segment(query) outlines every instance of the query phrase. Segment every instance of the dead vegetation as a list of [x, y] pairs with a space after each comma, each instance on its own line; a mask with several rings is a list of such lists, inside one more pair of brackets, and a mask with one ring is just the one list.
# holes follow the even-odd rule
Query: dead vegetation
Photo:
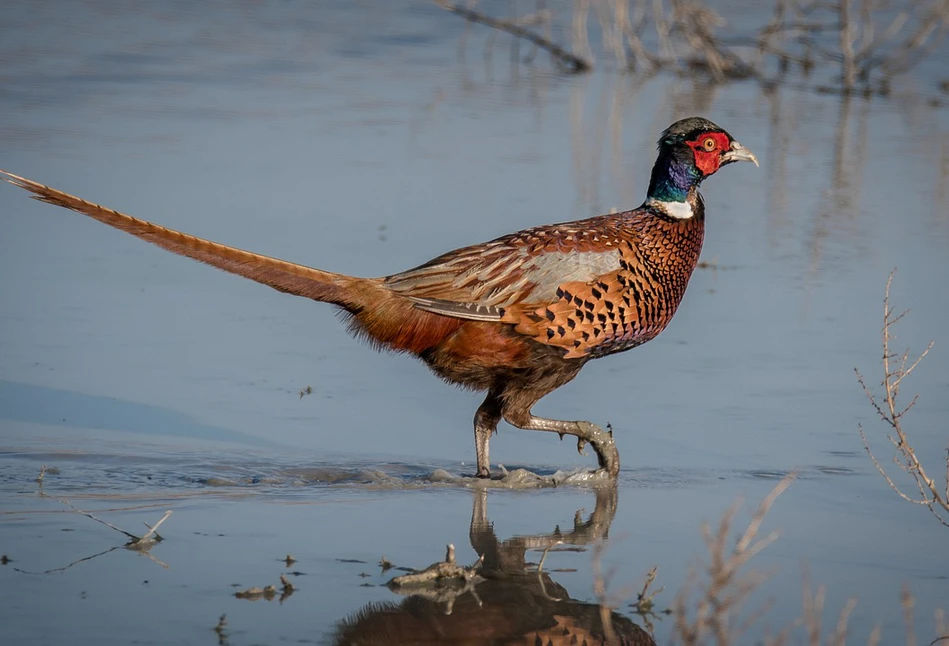
[[468, 567], [458, 565], [455, 558], [455, 548], [453, 544], [448, 544], [446, 548], [446, 556], [444, 561], [434, 563], [423, 570], [395, 577], [388, 582], [389, 588], [413, 588], [451, 581], [466, 583], [472, 580], [477, 574], [484, 560], [483, 555], [474, 564]]
[[386, 584], [393, 592], [400, 595], [423, 598], [443, 608], [442, 612], [447, 616], [453, 613], [456, 601], [469, 594], [480, 609], [484, 605], [476, 590], [476, 586], [481, 580], [479, 573], [484, 560], [482, 556], [471, 566], [467, 567], [458, 565], [455, 559], [453, 544], [448, 544], [447, 553], [444, 561], [434, 563], [422, 570], [395, 577]]
[[[128, 540], [123, 545], [114, 545], [98, 552], [72, 561], [63, 566], [41, 570], [33, 570], [20, 567], [12, 567], [13, 571], [29, 575], [45, 575], [62, 573], [80, 564], [88, 562], [115, 551], [123, 549], [133, 551], [146, 557], [157, 565], [167, 569], [169, 566], [151, 553], [152, 548], [165, 539], [158, 532], [159, 527], [172, 515], [172, 510], [166, 510], [160, 519], [152, 525], [144, 523], [148, 531], [141, 535], [130, 532], [77, 507], [67, 499], [48, 494], [44, 489], [45, 477], [60, 474], [59, 468], [43, 465], [35, 481], [39, 485], [36, 494], [42, 499], [53, 500], [69, 508], [70, 511], [88, 518], [126, 536]], [[105, 510], [113, 512], [138, 510], [155, 507], [153, 505], [139, 505], [139, 506]], [[5, 565], [14, 561], [6, 555], [1, 555], [0, 564]]]
[[216, 633], [219, 646], [225, 646], [228, 642], [226, 614], [221, 614], [216, 625], [212, 630]]
[[[765, 626], [771, 603], [765, 602], [748, 607], [760, 597], [760, 588], [770, 573], [750, 567], [750, 560], [779, 538], [777, 530], [762, 535], [761, 528], [769, 511], [776, 500], [793, 482], [796, 474], [790, 474], [781, 480], [759, 504], [748, 524], [736, 534], [736, 518], [741, 506], [740, 502], [735, 503], [722, 516], [715, 527], [704, 522], [701, 529], [707, 551], [706, 557], [700, 565], [692, 569], [688, 579], [678, 591], [670, 611], [675, 617], [671, 633], [671, 643], [686, 646], [734, 646], [747, 643], [761, 643], [767, 646], [786, 646], [790, 644], [806, 644], [810, 646], [843, 646], [856, 643], [847, 637], [849, 620], [858, 600], [853, 598], [846, 601], [829, 631], [825, 630], [823, 615], [826, 598], [824, 585], [813, 590], [805, 572], [802, 589], [802, 609], [800, 617], [777, 633], [770, 633]], [[601, 563], [602, 549], [593, 553], [594, 591], [605, 613], [616, 604], [616, 595], [607, 594], [611, 577], [602, 575]], [[905, 627], [904, 644], [917, 644], [914, 610], [915, 598], [905, 585], [899, 595]], [[656, 616], [653, 610], [655, 593], [647, 593], [655, 578], [654, 568], [649, 572], [638, 603], [630, 604], [644, 620]], [[933, 623], [935, 639], [922, 641], [932, 646], [949, 641], [949, 630], [943, 610], [936, 610]], [[865, 643], [869, 646], [879, 646], [882, 642], [882, 628], [877, 624], [870, 633]], [[644, 613], [639, 610], [644, 598], [649, 600]], [[764, 636], [752, 638], [748, 635], [753, 629]], [[644, 621], [651, 635], [654, 631], [651, 622]]]
[[65, 566], [51, 569], [40, 572], [32, 572], [17, 568], [13, 568], [20, 572], [30, 574], [46, 574], [62, 572], [74, 566], [121, 548], [138, 552], [162, 567], [167, 569], [168, 565], [152, 555], [150, 550], [164, 539], [156, 532], [159, 528], [172, 514], [172, 510], [166, 510], [160, 519], [152, 525], [144, 523], [148, 531], [140, 536], [120, 528], [88, 512], [78, 508], [66, 499], [53, 496], [44, 491], [44, 483], [46, 475], [57, 475], [61, 472], [55, 467], [43, 465], [35, 481], [39, 484], [37, 493], [41, 498], [53, 500], [69, 508], [74, 512], [90, 519], [126, 536], [129, 540], [121, 546], [115, 546], [98, 553], [74, 561]]
[[767, 576], [764, 572], [747, 568], [750, 559], [776, 540], [779, 534], [774, 530], [763, 537], [759, 536], [761, 525], [774, 502], [792, 483], [795, 478], [793, 474], [782, 479], [759, 505], [750, 522], [732, 546], [732, 528], [741, 503], [734, 503], [725, 513], [714, 530], [708, 523], [704, 523], [701, 530], [708, 553], [708, 562], [704, 569], [704, 580], [694, 571], [676, 596], [673, 607], [675, 618], [675, 642], [688, 646], [715, 642], [720, 645], [741, 643], [741, 637], [768, 609], [767, 604], [752, 611], [741, 623], [737, 623], [744, 606]]
[[[765, 517], [778, 496], [789, 487], [794, 478], [793, 474], [782, 480], [760, 504], [748, 525], [733, 539], [735, 519], [740, 506], [737, 502], [722, 517], [714, 529], [706, 523], [701, 528], [708, 556], [701, 566], [692, 570], [689, 578], [676, 595], [672, 610], [676, 620], [672, 631], [673, 643], [689, 646], [712, 644], [727, 646], [744, 643], [749, 630], [763, 620], [770, 608], [768, 603], [748, 608], [768, 573], [749, 568], [749, 561], [778, 538], [777, 531], [761, 536], [760, 531]], [[902, 381], [914, 371], [933, 346], [932, 341], [919, 356], [911, 361], [908, 349], [900, 353], [892, 351], [894, 327], [908, 312], [895, 312], [890, 303], [890, 291], [895, 269], [886, 282], [882, 336], [882, 356], [883, 376], [879, 394], [869, 387], [859, 370], [855, 369], [858, 380], [877, 415], [892, 431], [886, 436], [894, 450], [893, 463], [910, 477], [918, 492], [908, 493], [887, 471], [875, 455], [862, 425], [858, 428], [865, 448], [873, 463], [891, 488], [904, 500], [926, 507], [946, 527], [949, 523], [949, 445], [946, 450], [946, 480], [943, 487], [926, 470], [912, 446], [903, 425], [904, 418], [917, 402], [917, 395], [905, 406], [898, 402]], [[848, 639], [848, 621], [858, 602], [855, 598], [847, 599], [829, 632], [822, 623], [827, 591], [821, 584], [814, 590], [805, 575], [802, 591], [802, 613], [800, 618], [776, 634], [765, 636], [763, 643], [769, 646], [782, 646], [792, 643], [805, 643], [811, 646], [843, 646], [854, 641]], [[611, 576], [602, 574], [600, 548], [593, 556], [594, 591], [605, 613], [615, 606], [615, 598], [607, 594]], [[905, 627], [904, 644], [918, 644], [914, 615], [915, 598], [905, 585], [899, 595]], [[656, 578], [654, 568], [649, 572], [638, 602], [629, 605], [645, 619], [650, 633], [654, 630], [648, 619], [654, 606], [655, 594], [646, 593]], [[921, 642], [930, 644], [949, 643], [949, 629], [944, 612], [939, 608], [934, 615], [935, 638]], [[881, 626], [876, 625], [865, 642], [870, 646], [883, 643]]]
[[909, 502], [927, 507], [942, 525], [949, 527], [949, 445], [946, 450], [945, 471], [945, 482], [941, 485], [928, 473], [916, 453], [903, 426], [903, 419], [916, 403], [919, 396], [914, 396], [905, 407], [898, 403], [902, 382], [913, 372], [934, 345], [932, 341], [915, 360], [910, 361], [908, 349], [899, 354], [890, 348], [894, 337], [893, 327], [906, 315], [907, 311], [896, 313], [890, 305], [890, 289], [895, 271], [888, 276], [885, 291], [882, 336], [882, 354], [883, 379], [880, 385], [882, 392], [876, 395], [859, 371], [855, 368], [857, 378], [877, 415], [892, 432], [886, 436], [895, 451], [892, 460], [898, 469], [909, 475], [918, 492], [906, 493], [904, 487], [897, 483], [875, 455], [862, 425], [857, 426], [865, 448], [873, 463], [889, 485], [900, 497]]
[[[477, 9], [477, 2], [468, 2], [465, 6], [446, 0], [433, 0], [437, 5], [466, 19], [528, 42], [535, 48], [526, 58], [531, 60], [538, 49], [546, 50], [561, 69], [570, 73], [584, 73], [596, 67], [596, 55], [590, 41], [591, 33], [600, 32], [598, 51], [613, 59], [620, 70], [646, 75], [667, 72], [691, 76], [705, 76], [714, 82], [753, 79], [768, 85], [795, 80], [800, 83], [815, 76], [812, 86], [820, 91], [887, 95], [895, 77], [907, 72], [937, 48], [949, 29], [949, 0], [774, 0], [769, 21], [740, 33], [729, 29], [729, 21], [700, 0], [574, 0], [570, 4], [537, 0], [534, 11], [505, 18], [493, 17]], [[591, 13], [599, 28], [591, 28]], [[518, 58], [515, 44], [511, 52]]]
[[494, 29], [508, 33], [517, 38], [523, 39], [542, 49], [548, 51], [562, 68], [569, 72], [576, 73], [589, 71], [592, 67], [590, 62], [561, 47], [548, 38], [530, 29], [534, 25], [544, 25], [549, 19], [550, 14], [544, 11], [540, 11], [535, 14], [519, 17], [513, 20], [506, 20], [496, 19], [472, 9], [453, 4], [447, 0], [434, 0], [439, 6], [448, 11], [458, 14], [469, 22], [483, 24]]
[[[251, 601], [257, 601], [261, 599], [271, 601], [277, 597], [278, 588], [271, 584], [262, 588], [258, 587], [251, 587], [234, 593], [235, 598]], [[296, 589], [289, 580], [285, 574], [281, 574], [279, 578], [280, 582], [280, 595], [278, 601], [281, 604], [294, 593]]]

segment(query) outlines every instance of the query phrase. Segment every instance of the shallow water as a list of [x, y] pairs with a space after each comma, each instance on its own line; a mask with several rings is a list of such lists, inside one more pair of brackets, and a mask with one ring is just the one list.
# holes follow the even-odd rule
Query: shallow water
[[[546, 416], [612, 423], [623, 464], [614, 500], [579, 481], [595, 461], [554, 436], [502, 427], [491, 454], [512, 473], [486, 486], [474, 479], [471, 417], [481, 398], [442, 385], [410, 358], [375, 354], [347, 336], [328, 308], [221, 274], [0, 186], [0, 550], [13, 561], [0, 568], [0, 639], [5, 643], [214, 643], [217, 618], [226, 613], [228, 643], [333, 642], [346, 621], [370, 620], [379, 604], [394, 604], [445, 629], [444, 602], [399, 596], [387, 589], [379, 558], [417, 569], [442, 558], [449, 542], [466, 565], [488, 544], [509, 542], [515, 568], [539, 560], [550, 535], [578, 528], [582, 551], [551, 551], [544, 560], [548, 578], [504, 588], [491, 581], [479, 607], [467, 591], [455, 600], [457, 622], [503, 625], [493, 609], [519, 604], [584, 623], [594, 601], [590, 541], [609, 533], [603, 567], [615, 567], [613, 591], [636, 588], [650, 566], [660, 566], [658, 607], [668, 607], [703, 549], [698, 526], [745, 498], [741, 521], [788, 471], [800, 474], [765, 520], [782, 537], [755, 560], [759, 568], [777, 570], [758, 598], [776, 600], [767, 622], [774, 631], [801, 615], [802, 572], [827, 587], [827, 626], [851, 596], [860, 599], [850, 622], [855, 644], [881, 623], [886, 644], [903, 640], [900, 586], [913, 590], [920, 642], [933, 640], [933, 610], [949, 607], [948, 535], [925, 510], [898, 500], [866, 458], [856, 427], [862, 422], [882, 458], [888, 458], [884, 431], [855, 380], [853, 367], [878, 383], [883, 284], [894, 265], [893, 304], [912, 309], [897, 330], [897, 349], [936, 347], [902, 388], [921, 397], [906, 422], [919, 455], [940, 475], [949, 419], [949, 338], [949, 120], [946, 109], [930, 103], [944, 69], [930, 64], [899, 84], [892, 99], [865, 102], [785, 88], [767, 94], [751, 83], [714, 88], [665, 76], [641, 83], [607, 68], [579, 78], [561, 76], [544, 60], [515, 65], [502, 38], [486, 51], [485, 32], [475, 29], [464, 42], [458, 18], [423, 3], [274, 3], [160, 3], [136, 12], [98, 0], [82, 3], [4, 3], [0, 8], [0, 167], [141, 217], [226, 243], [336, 271], [379, 276], [419, 264], [443, 251], [518, 229], [640, 204], [659, 131], [677, 118], [698, 112], [719, 123], [759, 156], [761, 168], [731, 166], [705, 184], [708, 226], [704, 260], [673, 323], [658, 339], [630, 353], [596, 361], [537, 407]], [[120, 549], [59, 569], [123, 543], [124, 536], [71, 511], [57, 497], [135, 534], [172, 509], [150, 558]], [[282, 603], [236, 599], [235, 590], [272, 584], [288, 569], [298, 590]], [[656, 642], [668, 643], [672, 618], [655, 622]], [[43, 464], [56, 468], [44, 475], [42, 498], [35, 480]]]

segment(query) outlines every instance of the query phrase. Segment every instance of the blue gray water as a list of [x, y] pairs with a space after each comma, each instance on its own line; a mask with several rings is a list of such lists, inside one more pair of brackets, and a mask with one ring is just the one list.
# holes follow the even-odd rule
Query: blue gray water
[[[902, 389], [920, 400], [905, 422], [919, 455], [940, 479], [949, 431], [949, 113], [938, 105], [941, 65], [926, 66], [900, 83], [892, 99], [848, 100], [789, 87], [766, 93], [750, 82], [715, 88], [665, 75], [644, 83], [604, 66], [588, 76], [563, 77], [542, 57], [530, 65], [513, 64], [504, 38], [493, 43], [427, 2], [163, 2], [132, 10], [125, 3], [92, 0], [80, 3], [5, 2], [0, 7], [0, 166], [113, 208], [211, 239], [335, 271], [384, 276], [449, 250], [521, 228], [636, 206], [642, 201], [659, 131], [679, 117], [700, 113], [717, 122], [758, 155], [762, 168], [730, 166], [705, 184], [708, 229], [704, 260], [674, 321], [658, 339], [632, 352], [596, 361], [537, 407], [542, 415], [612, 424], [623, 463], [604, 556], [616, 592], [637, 586], [650, 566], [659, 566], [659, 607], [667, 607], [703, 551], [699, 527], [743, 498], [741, 521], [788, 471], [800, 473], [764, 523], [782, 537], [755, 560], [759, 568], [776, 570], [757, 598], [776, 600], [767, 622], [776, 630], [800, 615], [803, 573], [826, 586], [828, 626], [851, 596], [860, 599], [851, 619], [853, 643], [862, 643], [878, 622], [888, 644], [903, 639], [900, 588], [912, 589], [921, 641], [933, 640], [933, 610], [949, 608], [948, 533], [923, 509], [898, 500], [866, 458], [856, 427], [863, 424], [880, 456], [889, 459], [884, 431], [854, 378], [854, 366], [878, 383], [883, 288], [894, 266], [893, 304], [912, 310], [897, 328], [897, 349], [935, 347]], [[229, 644], [330, 641], [340, 622], [370, 604], [403, 602], [385, 587], [379, 557], [404, 566], [425, 567], [455, 543], [461, 563], [475, 560], [471, 514], [488, 518], [499, 540], [565, 531], [597, 510], [595, 490], [582, 485], [536, 488], [518, 478], [485, 494], [474, 488], [471, 419], [480, 396], [446, 387], [410, 358], [377, 354], [348, 337], [328, 307], [285, 295], [168, 254], [89, 220], [27, 199], [23, 191], [0, 185], [0, 550], [13, 561], [0, 568], [1, 643], [215, 643], [212, 627], [227, 613]], [[491, 443], [493, 461], [562, 481], [595, 464], [555, 436], [503, 428]], [[121, 549], [59, 569], [124, 542], [121, 535], [37, 494], [36, 477], [45, 463], [44, 490], [136, 534], [172, 509], [150, 558]], [[549, 577], [580, 604], [594, 602], [590, 547], [547, 554]], [[282, 603], [235, 599], [234, 590], [277, 583], [287, 552], [295, 555], [298, 591]], [[657, 642], [668, 642], [672, 619], [656, 621]]]

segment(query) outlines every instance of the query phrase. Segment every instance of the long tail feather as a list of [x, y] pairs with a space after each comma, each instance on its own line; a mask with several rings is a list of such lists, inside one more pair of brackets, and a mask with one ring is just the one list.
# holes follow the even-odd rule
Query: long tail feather
[[154, 224], [93, 203], [0, 169], [0, 179], [31, 192], [34, 199], [78, 212], [176, 254], [182, 255], [269, 286], [280, 291], [321, 301], [330, 302], [346, 307], [359, 306], [346, 296], [355, 283], [372, 281], [328, 272], [262, 255], [217, 243]]

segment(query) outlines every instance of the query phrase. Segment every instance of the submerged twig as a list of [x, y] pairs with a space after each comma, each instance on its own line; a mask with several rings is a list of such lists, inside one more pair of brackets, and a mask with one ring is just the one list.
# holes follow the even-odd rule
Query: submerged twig
[[144, 523], [149, 530], [145, 535], [140, 538], [137, 542], [143, 542], [151, 540], [152, 535], [156, 537], [156, 539], [160, 539], [156, 532], [160, 525], [168, 519], [172, 513], [171, 509], [166, 511], [160, 520], [153, 526]]
[[391, 588], [401, 588], [422, 586], [445, 581], [470, 581], [476, 576], [484, 560], [482, 555], [473, 565], [466, 567], [458, 565], [455, 559], [455, 549], [453, 544], [447, 544], [446, 557], [444, 561], [434, 563], [421, 571], [395, 577], [386, 584]]
[[[137, 551], [164, 568], [168, 568], [168, 565], [150, 553], [151, 548], [163, 539], [157, 532], [158, 528], [173, 514], [172, 510], [166, 510], [163, 516], [153, 525], [144, 523], [148, 531], [144, 535], [140, 536], [116, 526], [96, 516], [89, 512], [78, 508], [67, 499], [54, 496], [47, 493], [43, 490], [43, 481], [46, 473], [55, 473], [59, 471], [43, 465], [36, 480], [39, 485], [38, 495], [42, 498], [54, 500], [68, 507], [73, 511], [124, 535], [129, 539], [121, 548]], [[119, 545], [93, 555], [79, 559], [65, 566], [40, 572], [29, 572], [25, 570], [17, 570], [29, 574], [45, 574], [63, 571], [81, 563], [118, 549]]]
[[293, 585], [289, 580], [285, 574], [281, 574], [279, 578], [281, 585], [281, 596], [279, 602], [281, 603], [294, 593], [296, 589]]
[[400, 594], [422, 596], [436, 603], [445, 603], [445, 615], [452, 614], [454, 601], [468, 592], [472, 595], [479, 607], [483, 605], [475, 590], [475, 585], [482, 579], [477, 575], [484, 561], [483, 555], [470, 567], [459, 566], [455, 559], [455, 547], [451, 544], [447, 544], [445, 561], [433, 563], [423, 570], [395, 577], [386, 584], [390, 589]]
[[654, 566], [648, 572], [641, 590], [637, 595], [637, 601], [630, 605], [635, 609], [636, 613], [645, 616], [650, 615], [654, 613], [654, 598], [664, 590], [664, 585], [655, 590], [650, 590], [650, 588], [655, 581], [658, 573], [658, 567]]
[[217, 625], [212, 630], [217, 634], [219, 646], [225, 646], [227, 643], [227, 634], [226, 629], [227, 623], [226, 618], [226, 614], [222, 614], [219, 618]]
[[99, 518], [88, 512], [78, 508], [66, 499], [55, 497], [41, 491], [39, 493], [41, 497], [55, 500], [69, 507], [78, 514], [85, 516], [118, 532], [126, 536], [130, 539], [124, 547], [139, 549], [148, 549], [157, 542], [161, 542], [163, 539], [157, 532], [158, 527], [173, 513], [172, 510], [167, 510], [159, 521], [153, 526], [145, 524], [149, 531], [141, 537], [120, 528], [104, 520]]
[[237, 598], [252, 601], [256, 601], [260, 599], [265, 599], [269, 601], [273, 600], [276, 596], [276, 587], [273, 585], [269, 585], [263, 588], [257, 587], [251, 587], [233, 594]]
[[[251, 601], [256, 601], [262, 599], [269, 601], [276, 599], [277, 587], [271, 584], [262, 588], [254, 586], [234, 593], [235, 598]], [[281, 604], [290, 596], [295, 592], [295, 588], [285, 574], [281, 574], [279, 578], [281, 586], [280, 589], [281, 593], [278, 600]]]

